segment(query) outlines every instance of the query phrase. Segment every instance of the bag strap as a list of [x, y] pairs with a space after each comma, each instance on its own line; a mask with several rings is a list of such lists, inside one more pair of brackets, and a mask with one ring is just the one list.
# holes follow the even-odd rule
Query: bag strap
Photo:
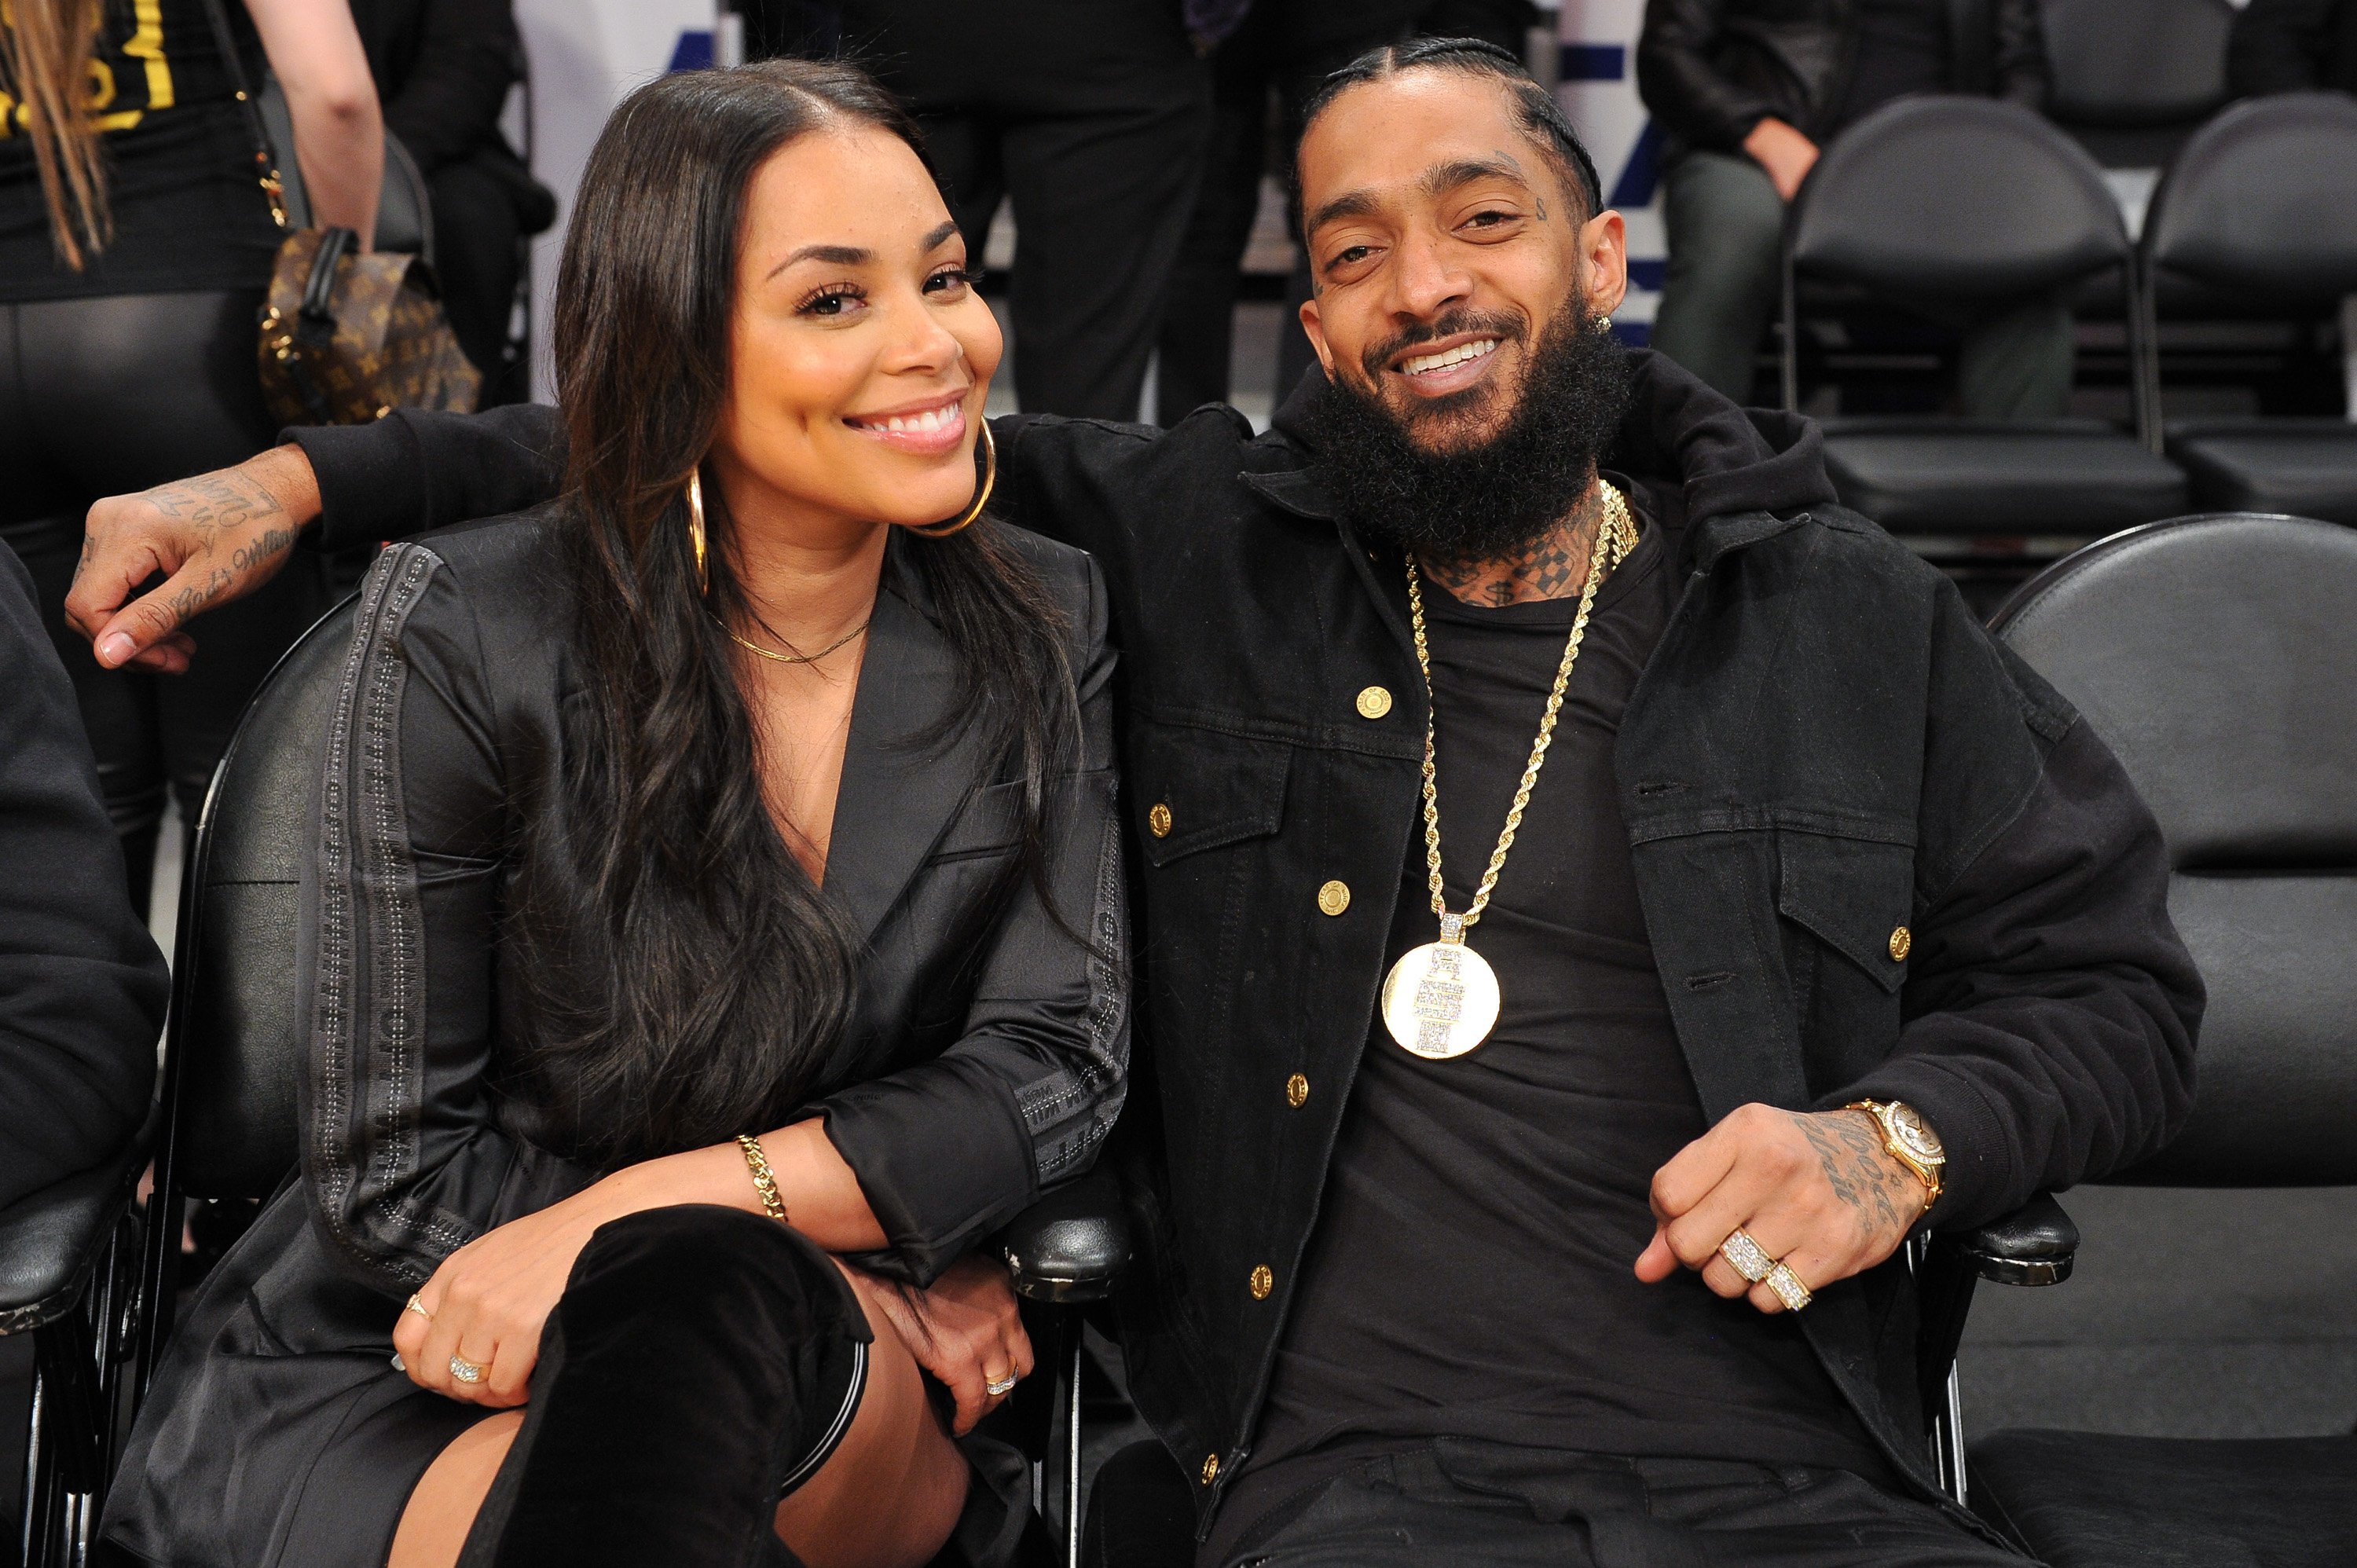
[[283, 231], [290, 227], [284, 204], [284, 188], [259, 106], [244, 70], [222, 0], [202, 0], [215, 41], [242, 111], [254, 145], [253, 160], [257, 181], [267, 199], [275, 225]]

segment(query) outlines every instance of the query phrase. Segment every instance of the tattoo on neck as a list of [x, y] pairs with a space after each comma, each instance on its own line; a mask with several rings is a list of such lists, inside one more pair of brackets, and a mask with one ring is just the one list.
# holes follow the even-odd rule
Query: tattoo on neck
[[1573, 596], [1583, 591], [1603, 515], [1600, 490], [1592, 483], [1570, 516], [1518, 551], [1497, 558], [1470, 562], [1419, 561], [1425, 574], [1461, 603], [1494, 607]]

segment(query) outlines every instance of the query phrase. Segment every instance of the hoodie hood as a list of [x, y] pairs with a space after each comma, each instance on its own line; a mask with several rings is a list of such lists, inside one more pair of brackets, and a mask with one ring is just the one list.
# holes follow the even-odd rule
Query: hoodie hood
[[[1778, 410], [1743, 409], [1654, 350], [1630, 350], [1631, 381], [1629, 409], [1602, 466], [1644, 485], [1657, 500], [1673, 503], [1689, 527], [1715, 518], [1766, 512], [1778, 519], [1837, 499], [1824, 463], [1822, 435], [1813, 421]], [[1296, 513], [1329, 518], [1333, 510], [1317, 474], [1316, 414], [1320, 400], [1331, 394], [1323, 371], [1314, 365], [1275, 415], [1272, 430], [1309, 460], [1297, 474], [1254, 476], [1256, 488]]]

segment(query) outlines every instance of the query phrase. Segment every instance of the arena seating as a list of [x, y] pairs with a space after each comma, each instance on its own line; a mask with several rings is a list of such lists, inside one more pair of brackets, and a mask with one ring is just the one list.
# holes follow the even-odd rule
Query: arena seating
[[[2184, 518], [2126, 532], [2071, 557], [2030, 582], [1997, 616], [1997, 634], [2066, 695], [2114, 749], [2158, 818], [2172, 860], [2170, 910], [2209, 986], [2195, 1108], [2182, 1136], [2124, 1179], [2177, 1187], [2330, 1187], [2357, 1183], [2357, 530], [2298, 518], [2233, 514]], [[2003, 1431], [1971, 1444], [1974, 1507], [2015, 1532], [2051, 1568], [2251, 1563], [2305, 1568], [2347, 1563], [2357, 1531], [2357, 1435], [2236, 1441], [2106, 1436], [2077, 1432]]]
[[[150, 1212], [178, 1217], [184, 1197], [264, 1199], [273, 1195], [297, 1163], [296, 1072], [307, 1051], [309, 1012], [298, 989], [296, 952], [301, 861], [312, 841], [309, 820], [337, 687], [350, 643], [353, 612], [350, 599], [313, 626], [285, 656], [247, 712], [213, 779], [196, 833], [181, 908]], [[146, 1159], [145, 1140], [118, 1164], [21, 1204], [0, 1221], [0, 1332], [39, 1324], [45, 1396], [34, 1412], [33, 1448], [41, 1469], [27, 1511], [26, 1568], [80, 1563], [114, 1460], [124, 1404], [135, 1411], [171, 1328], [180, 1252], [178, 1222], [146, 1228], [136, 1278], [124, 1238], [131, 1186]], [[1077, 1434], [1080, 1305], [1103, 1297], [1129, 1250], [1116, 1189], [1108, 1173], [1058, 1190], [1017, 1219], [1001, 1239], [1020, 1294], [1039, 1305], [1028, 1315], [1052, 1375], [1028, 1381], [1006, 1416], [1011, 1434], [1044, 1469], [1053, 1417]], [[1061, 1513], [1077, 1529], [1080, 1449], [1075, 1436], [1063, 1445]], [[134, 1364], [126, 1402], [114, 1397], [124, 1361]]]
[[[2187, 284], [2240, 297], [2273, 313], [2312, 320], [2331, 316], [2357, 284], [2357, 100], [2339, 92], [2276, 95], [2235, 104], [2201, 128], [2172, 161], [2151, 201], [2139, 244], [2143, 307], [2156, 319]], [[2196, 505], [2297, 515], [2357, 524], [2357, 425], [2344, 417], [2263, 417], [2179, 420], [2166, 426], [2167, 450], [2189, 473]], [[2149, 362], [2147, 403], [2159, 404], [2162, 367], [2157, 355]]]
[[2051, 80], [2047, 113], [2107, 168], [2144, 168], [2162, 166], [2195, 127], [2227, 101], [2226, 52], [2233, 9], [2227, 0], [2041, 0], [2039, 11]]
[[[2090, 278], [2111, 278], [2126, 308], [2133, 296], [2133, 257], [2115, 201], [2089, 157], [2050, 124], [2019, 106], [1979, 98], [1940, 96], [1899, 100], [1866, 117], [1829, 145], [1793, 203], [1785, 230], [1784, 404], [1800, 407], [1796, 285], [1806, 277], [1847, 284], [1903, 305], [2003, 304], [2054, 294]], [[2002, 422], [1855, 415], [1825, 421], [1826, 461], [1844, 500], [1901, 536], [2096, 536], [2184, 510], [2184, 476], [2136, 438], [2094, 421]], [[2151, 413], [2138, 387], [2130, 388], [2139, 435], [2149, 432]]]

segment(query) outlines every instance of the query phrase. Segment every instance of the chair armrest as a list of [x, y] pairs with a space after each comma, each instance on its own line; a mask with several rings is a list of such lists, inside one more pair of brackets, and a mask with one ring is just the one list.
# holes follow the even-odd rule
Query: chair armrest
[[2000, 1283], [2029, 1286], [2055, 1284], [2069, 1278], [2081, 1236], [2074, 1224], [2051, 1194], [2040, 1194], [2014, 1212], [1982, 1225], [1949, 1234], [1980, 1279]]
[[1018, 1294], [1033, 1300], [1055, 1303], [1086, 1303], [1103, 1299], [1131, 1253], [1129, 1228], [1117, 1181], [1109, 1170], [1099, 1169], [1043, 1197], [1007, 1226], [999, 1239]]
[[27, 1332], [50, 1322], [74, 1307], [131, 1200], [147, 1160], [149, 1135], [145, 1130], [133, 1144], [107, 1164], [76, 1175], [24, 1197], [0, 1212], [0, 1336]]

